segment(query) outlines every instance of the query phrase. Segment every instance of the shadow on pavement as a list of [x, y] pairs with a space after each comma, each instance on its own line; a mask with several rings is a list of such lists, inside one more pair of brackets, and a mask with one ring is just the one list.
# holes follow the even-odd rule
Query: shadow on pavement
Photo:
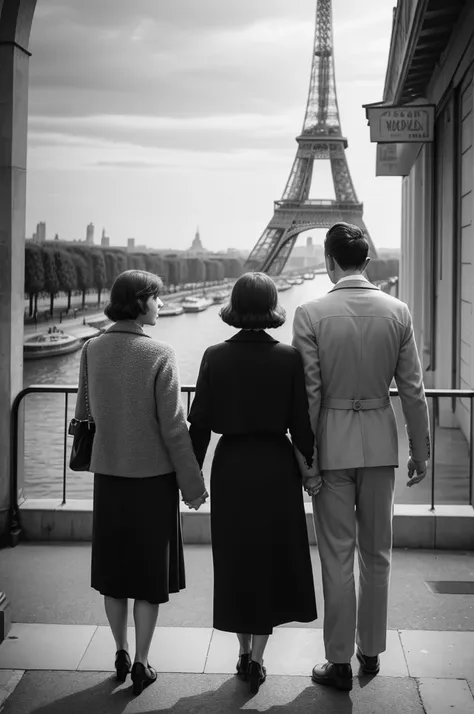
[[[17, 712], [25, 714], [125, 714], [134, 712], [141, 714], [157, 714], [162, 711], [171, 714], [232, 714], [239, 712], [244, 708], [247, 714], [264, 711], [268, 714], [301, 714], [312, 711], [342, 714], [353, 714], [353, 704], [349, 694], [326, 688], [320, 688], [310, 685], [285, 704], [269, 706], [273, 694], [271, 682], [263, 685], [255, 700], [255, 709], [250, 702], [253, 697], [246, 684], [234, 677], [227, 680], [216, 689], [210, 687], [209, 691], [190, 696], [180, 696], [179, 687], [174, 691], [159, 689], [159, 681], [144, 692], [141, 697], [133, 697], [130, 686], [118, 687], [114, 678], [110, 677], [94, 685], [75, 693], [57, 699], [48, 703], [36, 705], [31, 699], [31, 689], [27, 707], [21, 706], [14, 695], [6, 703], [4, 714], [13, 714]], [[44, 702], [45, 693], [41, 692], [41, 698]], [[153, 695], [153, 704], [149, 701]]]

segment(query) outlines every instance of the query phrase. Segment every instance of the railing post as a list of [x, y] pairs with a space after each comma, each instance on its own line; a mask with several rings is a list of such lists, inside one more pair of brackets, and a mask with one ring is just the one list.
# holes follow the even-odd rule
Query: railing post
[[66, 468], [67, 458], [67, 448], [68, 426], [68, 394], [66, 391], [65, 396], [65, 402], [64, 425], [64, 431], [63, 454], [63, 496], [62, 505], [66, 504], [66, 474], [67, 466]]
[[433, 396], [433, 407], [432, 411], [433, 413], [431, 421], [431, 509], [433, 513], [435, 509], [435, 495], [436, 459], [436, 422], [438, 402], [438, 396]]
[[474, 411], [473, 413], [474, 401], [472, 394], [470, 400], [470, 433], [469, 456], [469, 502], [471, 506], [474, 506], [473, 499], [474, 459]]

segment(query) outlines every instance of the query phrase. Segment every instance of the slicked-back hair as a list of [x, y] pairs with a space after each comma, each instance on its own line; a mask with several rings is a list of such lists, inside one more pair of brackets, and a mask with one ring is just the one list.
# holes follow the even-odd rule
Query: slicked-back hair
[[357, 226], [342, 222], [333, 225], [326, 234], [325, 245], [325, 255], [333, 258], [343, 270], [356, 269], [361, 268], [367, 258], [369, 250], [369, 244], [361, 229]]
[[236, 282], [233, 288], [229, 304], [222, 308], [219, 314], [222, 320], [227, 324], [233, 327], [243, 329], [260, 329], [277, 328], [284, 324], [286, 317], [286, 312], [278, 303], [278, 293], [274, 282], [268, 275], [258, 272], [250, 272], [242, 275]]
[[120, 274], [113, 283], [111, 290], [109, 303], [105, 307], [104, 312], [107, 317], [114, 322], [122, 320], [136, 320], [140, 314], [146, 314], [147, 310], [146, 304], [149, 298], [158, 296], [162, 288], [162, 280], [155, 274], [140, 270], [129, 270]]

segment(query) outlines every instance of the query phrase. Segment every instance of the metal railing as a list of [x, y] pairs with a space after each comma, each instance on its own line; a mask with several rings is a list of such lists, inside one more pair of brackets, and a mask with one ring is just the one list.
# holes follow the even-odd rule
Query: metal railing
[[[62, 472], [62, 503], [66, 504], [67, 486], [67, 470], [69, 407], [69, 395], [78, 393], [78, 385], [31, 385], [20, 392], [14, 401], [12, 408], [11, 435], [11, 455], [9, 526], [11, 541], [17, 543], [21, 532], [19, 512], [18, 474], [19, 468], [19, 419], [20, 407], [27, 396], [33, 394], [64, 394], [64, 426]], [[469, 400], [470, 404], [468, 445], [469, 449], [469, 503], [473, 506], [473, 499], [474, 443], [474, 390], [432, 389], [426, 389], [426, 398], [432, 401], [431, 438], [431, 455], [430, 460], [431, 486], [430, 507], [434, 512], [436, 501], [436, 423], [439, 412], [439, 400], [444, 398], [451, 399], [464, 399]], [[195, 391], [195, 386], [181, 386], [181, 391], [186, 397], [186, 413], [189, 414], [192, 398]], [[398, 397], [398, 390], [390, 389], [390, 397]]]

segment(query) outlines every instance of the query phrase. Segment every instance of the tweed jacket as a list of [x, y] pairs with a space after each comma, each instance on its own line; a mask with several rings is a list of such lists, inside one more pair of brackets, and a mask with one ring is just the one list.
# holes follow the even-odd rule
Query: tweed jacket
[[[430, 453], [429, 420], [422, 376], [422, 370], [414, 338], [411, 315], [406, 304], [380, 290], [368, 281], [357, 278], [339, 283], [327, 294], [296, 308], [293, 329], [293, 344], [300, 352], [303, 359], [312, 426], [315, 433], [320, 470], [386, 466], [398, 466], [398, 435], [395, 415], [388, 397], [390, 385], [394, 377], [398, 388], [410, 444], [410, 454], [417, 460], [428, 460]], [[380, 408], [369, 408], [369, 399], [376, 399]]]
[[[170, 346], [154, 341], [137, 325], [130, 321], [121, 321], [112, 325], [104, 334], [90, 340], [87, 349], [88, 390], [91, 414], [96, 424], [90, 471], [101, 474], [141, 478], [176, 472], [178, 485], [186, 501], [193, 501], [204, 493], [205, 487], [201, 472], [194, 455], [182, 405], [178, 373], [174, 351]], [[81, 358], [78, 394], [75, 413], [77, 419], [87, 419], [83, 376], [84, 349]]]

